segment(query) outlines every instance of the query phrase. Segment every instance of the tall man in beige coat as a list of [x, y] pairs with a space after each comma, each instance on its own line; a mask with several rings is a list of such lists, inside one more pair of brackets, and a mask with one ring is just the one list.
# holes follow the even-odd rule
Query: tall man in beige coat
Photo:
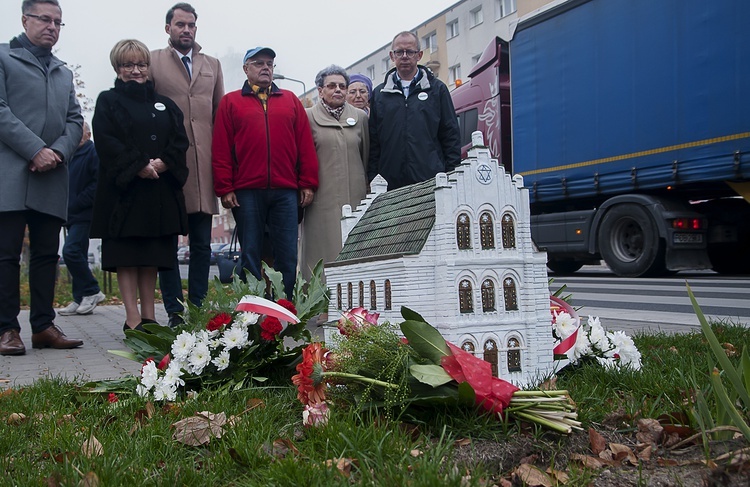
[[[214, 193], [211, 160], [211, 145], [214, 116], [224, 92], [223, 77], [219, 59], [200, 53], [201, 47], [195, 42], [197, 13], [189, 3], [178, 3], [167, 12], [165, 30], [169, 37], [169, 46], [152, 52], [150, 76], [154, 83], [156, 92], [172, 99], [183, 112], [185, 128], [191, 143], [187, 151], [188, 179], [183, 189], [188, 213], [190, 256], [188, 279], [188, 300], [199, 307], [207, 292], [211, 250], [210, 246], [212, 222], [212, 215], [218, 214], [218, 202]], [[178, 243], [175, 238], [175, 265], [173, 270], [159, 272], [160, 285], [170, 326], [177, 326], [182, 320], [179, 313], [183, 311], [181, 279], [176, 253]]]

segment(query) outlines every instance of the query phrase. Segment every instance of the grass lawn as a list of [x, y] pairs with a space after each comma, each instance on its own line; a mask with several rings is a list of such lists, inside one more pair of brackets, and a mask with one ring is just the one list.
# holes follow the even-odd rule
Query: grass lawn
[[[526, 424], [506, 424], [468, 410], [448, 409], [410, 410], [390, 418], [382, 414], [357, 411], [340, 403], [333, 404], [327, 427], [302, 428], [302, 407], [291, 384], [229, 391], [204, 390], [194, 398], [172, 404], [151, 403], [134, 395], [119, 395], [119, 402], [109, 403], [107, 394], [89, 394], [78, 384], [45, 379], [32, 386], [0, 393], [0, 485], [259, 485], [336, 485], [419, 486], [524, 485], [512, 473], [523, 464], [558, 470], [568, 475], [567, 485], [654, 485], [659, 474], [671, 481], [657, 485], [697, 485], [719, 474], [699, 462], [716, 457], [721, 443], [698, 443], [688, 448], [690, 455], [675, 458], [663, 440], [657, 443], [649, 460], [641, 459], [633, 466], [619, 461], [602, 470], [576, 459], [576, 455], [592, 456], [588, 432], [562, 436], [537, 430]], [[622, 443], [637, 452], [636, 426], [640, 418], [660, 419], [663, 425], [680, 424], [686, 428], [673, 430], [682, 438], [697, 430], [690, 413], [695, 384], [706, 391], [715, 361], [702, 334], [670, 335], [637, 335], [634, 340], [642, 353], [643, 367], [640, 372], [613, 372], [590, 363], [561, 372], [555, 388], [569, 390], [586, 429], [592, 428], [612, 443]], [[203, 411], [227, 415], [222, 436], [202, 446], [188, 446], [173, 438], [175, 423]], [[750, 328], [721, 322], [712, 327], [728, 352], [750, 343]], [[746, 459], [738, 468], [716, 462], [730, 483], [708, 485], [748, 485], [750, 465]], [[732, 447], [747, 447], [747, 440], [736, 440]], [[688, 456], [696, 461], [687, 466], [679, 464]], [[729, 356], [736, 366], [739, 353]]]

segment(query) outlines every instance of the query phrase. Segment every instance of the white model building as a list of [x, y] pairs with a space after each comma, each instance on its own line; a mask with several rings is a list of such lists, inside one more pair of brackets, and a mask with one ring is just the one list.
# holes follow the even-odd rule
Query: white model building
[[[550, 305], [545, 253], [537, 250], [531, 240], [528, 190], [523, 188], [522, 176], [509, 177], [483, 144], [481, 132], [472, 135], [473, 147], [461, 165], [449, 174], [440, 173], [433, 179], [388, 192], [386, 182], [378, 176], [372, 183], [372, 191], [353, 212], [347, 204], [342, 211], [343, 248], [336, 261], [325, 265], [326, 282], [330, 290], [329, 317], [333, 321], [345, 310], [358, 306], [381, 313], [380, 321], [401, 322], [400, 307], [405, 306], [419, 313], [448, 340], [492, 364], [494, 374], [519, 385], [533, 383], [553, 372], [553, 362]], [[326, 342], [338, 330], [334, 327], [326, 329]]]

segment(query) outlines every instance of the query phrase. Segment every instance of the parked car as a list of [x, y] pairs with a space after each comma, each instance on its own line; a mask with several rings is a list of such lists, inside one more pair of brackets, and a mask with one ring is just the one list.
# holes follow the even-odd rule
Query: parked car
[[182, 246], [178, 248], [177, 253], [178, 262], [181, 264], [185, 264], [189, 263], [190, 254], [189, 247], [187, 246]]
[[221, 251], [223, 247], [228, 244], [222, 243], [214, 243], [210, 245], [211, 249], [210, 262], [211, 265], [216, 264], [217, 256]]

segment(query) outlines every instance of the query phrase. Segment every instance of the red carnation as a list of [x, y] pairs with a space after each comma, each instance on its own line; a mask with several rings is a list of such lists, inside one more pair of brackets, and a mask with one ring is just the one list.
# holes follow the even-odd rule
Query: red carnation
[[157, 366], [157, 369], [160, 370], [164, 371], [168, 366], [171, 360], [170, 354], [166, 354], [161, 360]]
[[297, 314], [297, 310], [293, 303], [285, 299], [278, 299], [277, 304], [288, 310], [296, 316]]
[[119, 400], [118, 396], [114, 393], [109, 393], [108, 398], [108, 402], [113, 403], [118, 402]]
[[229, 324], [232, 320], [232, 316], [227, 313], [224, 312], [216, 314], [213, 318], [211, 318], [206, 326], [207, 330], [212, 332], [221, 329], [221, 327]]
[[261, 338], [267, 341], [271, 341], [275, 340], [277, 335], [282, 331], [283, 327], [278, 319], [274, 317], [267, 317], [260, 323], [261, 331]]

